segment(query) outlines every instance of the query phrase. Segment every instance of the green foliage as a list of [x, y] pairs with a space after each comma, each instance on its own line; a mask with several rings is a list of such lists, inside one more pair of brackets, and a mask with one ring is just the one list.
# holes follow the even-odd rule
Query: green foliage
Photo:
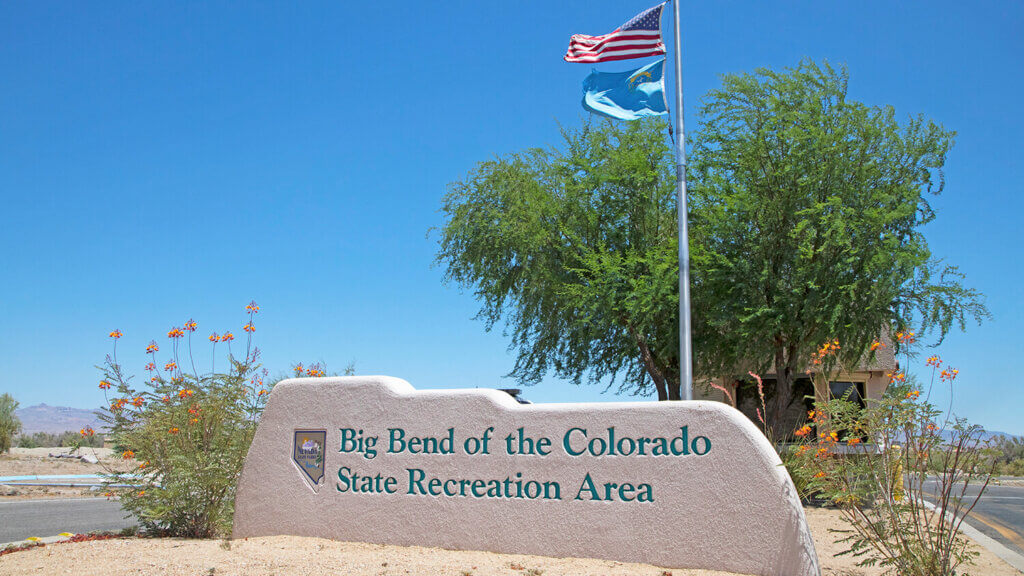
[[999, 436], [992, 443], [992, 447], [996, 453], [995, 464], [995, 474], [1003, 476], [1024, 476], [1024, 438]]
[[861, 358], [874, 338], [889, 326], [898, 330], [916, 320], [922, 333], [935, 329], [940, 341], [952, 326], [963, 326], [967, 318], [981, 319], [988, 314], [977, 291], [962, 286], [959, 272], [933, 259], [920, 228], [935, 218], [927, 198], [943, 190], [942, 170], [955, 133], [917, 116], [900, 125], [891, 107], [871, 107], [847, 98], [847, 73], [806, 61], [793, 69], [724, 76], [723, 87], [704, 97], [699, 126], [693, 137], [691, 186], [695, 324], [705, 331], [697, 360], [704, 374], [724, 374], [746, 365], [758, 371], [778, 374], [772, 419], [776, 419], [792, 400], [791, 381], [818, 346], [837, 339], [843, 343], [843, 358], [852, 363]]
[[[933, 258], [920, 228], [935, 218], [927, 198], [943, 190], [942, 169], [955, 134], [919, 116], [898, 123], [891, 107], [871, 107], [847, 98], [847, 73], [806, 61], [793, 69], [724, 76], [723, 86], [704, 97], [689, 166], [691, 273], [695, 373], [704, 377], [736, 376], [750, 370], [776, 376], [767, 420], [773, 428], [792, 399], [792, 381], [821, 342], [842, 341], [844, 360], [859, 360], [882, 331], [913, 325], [941, 340], [950, 329], [987, 316], [980, 293], [963, 285], [961, 273]], [[678, 272], [674, 163], [662, 120], [627, 123], [600, 122], [564, 131], [561, 149], [532, 149], [483, 162], [464, 178], [451, 184], [442, 208], [446, 220], [441, 230], [437, 262], [446, 267], [446, 279], [473, 290], [489, 329], [503, 321], [518, 357], [511, 375], [528, 384], [549, 373], [578, 382], [619, 381], [620, 389], [646, 394], [653, 385], [660, 399], [678, 398]]]
[[[814, 491], [839, 507], [850, 528], [843, 541], [849, 546], [845, 553], [860, 558], [860, 566], [880, 565], [899, 575], [953, 576], [961, 566], [972, 562], [977, 553], [970, 549], [959, 528], [991, 481], [992, 455], [981, 440], [982, 429], [961, 419], [944, 422], [943, 412], [920, 398], [921, 392], [908, 384], [893, 382], [881, 400], [869, 401], [866, 409], [845, 398], [833, 398], [818, 402], [811, 421], [819, 436], [815, 438], [810, 424], [798, 433], [805, 439], [794, 452], [798, 477], [806, 480], [805, 490]], [[968, 484], [980, 488], [977, 496], [967, 496]], [[955, 374], [942, 376], [952, 384]]]
[[[116, 359], [116, 349], [103, 368], [104, 379], [101, 388], [108, 384], [115, 395], [110, 399], [109, 415], [104, 416], [116, 447], [123, 459], [137, 466], [135, 473], [123, 474], [108, 470], [107, 484], [133, 484], [132, 488], [111, 488], [111, 493], [118, 495], [124, 508], [136, 516], [141, 526], [149, 533], [190, 537], [211, 537], [228, 533], [231, 527], [236, 483], [268, 392], [263, 383], [264, 372], [258, 366], [259, 351], [251, 346], [251, 329], [248, 333], [243, 360], [236, 359], [230, 351], [231, 335], [227, 333], [228, 365], [227, 372], [189, 373], [179, 367], [179, 346], [186, 332], [177, 328], [168, 333], [172, 343], [171, 360], [160, 371], [156, 361], [158, 347], [154, 341], [148, 349], [151, 361], [147, 368], [151, 375], [142, 387], [135, 388]], [[196, 324], [189, 320], [187, 358], [192, 359], [191, 336]], [[250, 303], [249, 329], [257, 307]], [[226, 341], [210, 336], [213, 343]]]
[[21, 435], [17, 437], [17, 446], [21, 448], [56, 447], [103, 447], [103, 440], [102, 436], [96, 435], [84, 435], [80, 432], [66, 431], [58, 434], [42, 432], [37, 432], [30, 435]]
[[19, 404], [9, 393], [4, 393], [0, 395], [0, 454], [4, 453], [9, 451], [12, 445], [12, 440], [21, 430], [21, 423], [15, 414], [15, 410], [18, 408]]
[[622, 387], [644, 394], [653, 382], [660, 398], [678, 398], [677, 267], [673, 160], [664, 136], [665, 122], [655, 120], [621, 124], [605, 121], [563, 131], [564, 144], [561, 149], [533, 149], [480, 163], [466, 178], [451, 184], [442, 209], [447, 221], [441, 230], [438, 262], [446, 266], [446, 280], [473, 288], [482, 305], [479, 315], [490, 329], [503, 318], [518, 354], [512, 374], [521, 381], [533, 384], [550, 371], [576, 382], [623, 378]]

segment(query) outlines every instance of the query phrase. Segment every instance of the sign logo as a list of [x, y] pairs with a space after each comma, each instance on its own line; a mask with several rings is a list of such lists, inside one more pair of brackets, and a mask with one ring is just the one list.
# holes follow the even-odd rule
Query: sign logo
[[300, 469], [307, 476], [314, 486], [318, 485], [324, 476], [325, 468], [324, 452], [326, 441], [326, 430], [297, 430], [294, 432], [292, 458]]

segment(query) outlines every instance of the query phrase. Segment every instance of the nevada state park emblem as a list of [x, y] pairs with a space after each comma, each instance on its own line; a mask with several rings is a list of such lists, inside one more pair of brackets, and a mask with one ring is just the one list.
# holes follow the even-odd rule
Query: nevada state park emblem
[[297, 430], [294, 432], [292, 458], [294, 462], [316, 487], [324, 477], [325, 465], [324, 452], [326, 441], [326, 430]]

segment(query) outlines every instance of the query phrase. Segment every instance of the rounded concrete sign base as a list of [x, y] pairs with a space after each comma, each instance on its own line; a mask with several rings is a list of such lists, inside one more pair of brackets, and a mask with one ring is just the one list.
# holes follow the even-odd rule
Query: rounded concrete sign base
[[350, 541], [639, 562], [674, 568], [703, 568], [747, 574], [799, 576], [820, 574], [816, 553], [796, 490], [773, 447], [749, 420], [733, 408], [718, 402], [632, 402], [522, 405], [500, 390], [416, 390], [402, 379], [374, 376], [286, 380], [274, 387], [245, 462], [236, 497], [234, 538], [277, 535], [315, 536]]

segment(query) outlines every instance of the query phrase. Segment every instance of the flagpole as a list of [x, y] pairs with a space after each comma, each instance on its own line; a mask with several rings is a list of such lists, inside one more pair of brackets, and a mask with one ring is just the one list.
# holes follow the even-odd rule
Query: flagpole
[[675, 104], [675, 145], [677, 190], [677, 208], [679, 243], [679, 301], [680, 321], [679, 330], [680, 352], [680, 391], [682, 400], [693, 400], [692, 365], [692, 350], [690, 300], [688, 231], [688, 215], [685, 174], [686, 160], [683, 108], [680, 15], [679, 0], [673, 0], [674, 28]]

